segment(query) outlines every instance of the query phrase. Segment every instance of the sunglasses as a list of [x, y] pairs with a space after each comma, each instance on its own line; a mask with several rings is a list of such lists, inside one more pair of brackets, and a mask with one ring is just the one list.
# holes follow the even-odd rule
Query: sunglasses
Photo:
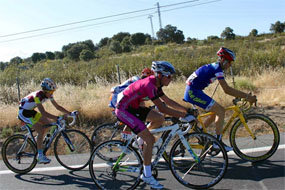
[[169, 76], [165, 75], [164, 75], [166, 78], [171, 79], [172, 77], [172, 75], [167, 75]]
[[56, 90], [51, 90], [49, 91], [45, 91], [52, 95], [55, 91]]

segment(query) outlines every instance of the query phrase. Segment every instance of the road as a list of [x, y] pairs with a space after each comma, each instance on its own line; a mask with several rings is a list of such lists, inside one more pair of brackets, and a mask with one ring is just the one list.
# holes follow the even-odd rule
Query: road
[[[246, 162], [237, 157], [233, 152], [229, 152], [229, 166], [226, 175], [221, 181], [211, 189], [233, 189], [254, 190], [252, 189], [261, 190], [284, 190], [285, 184], [285, 159], [284, 157], [285, 153], [284, 136], [282, 136], [280, 145], [278, 150], [270, 159], [258, 164], [253, 164], [250, 162]], [[0, 190], [25, 189], [30, 189], [28, 190], [39, 189], [43, 190], [46, 189], [60, 190], [65, 189], [97, 189], [91, 179], [87, 168], [81, 171], [71, 172], [60, 167], [56, 160], [52, 160], [52, 164], [46, 165], [37, 165], [31, 173], [22, 175], [12, 173], [7, 169], [2, 160], [0, 162]], [[188, 189], [175, 180], [170, 171], [165, 163], [160, 163], [158, 169], [158, 179], [166, 188], [164, 189], [175, 189], [177, 190]], [[151, 188], [143, 183], [141, 183], [138, 189], [149, 189]]]

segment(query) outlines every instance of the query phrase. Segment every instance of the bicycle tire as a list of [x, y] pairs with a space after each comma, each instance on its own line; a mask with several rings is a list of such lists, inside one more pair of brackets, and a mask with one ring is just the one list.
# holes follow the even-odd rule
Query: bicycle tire
[[[88, 164], [92, 149], [92, 144], [88, 137], [82, 132], [78, 130], [72, 129], [70, 130], [66, 130], [61, 132], [61, 134], [57, 136], [54, 145], [54, 150], [55, 156], [58, 162], [64, 167], [68, 169], [73, 171], [77, 171], [82, 169], [86, 167]], [[71, 142], [74, 147], [74, 150], [71, 150], [71, 145], [70, 147]]]
[[[170, 151], [170, 160], [169, 165], [172, 173], [176, 180], [180, 182], [184, 186], [196, 189], [204, 189], [209, 188], [219, 183], [224, 176], [227, 170], [228, 164], [228, 157], [226, 152], [223, 146], [216, 138], [211, 135], [204, 133], [189, 133], [184, 136], [195, 154], [199, 157], [200, 161], [197, 163], [190, 154], [185, 148], [183, 145], [182, 141], [179, 139], [175, 142]], [[212, 144], [216, 144], [219, 148], [220, 154], [212, 156], [206, 152], [210, 151], [213, 147]], [[181, 147], [184, 147], [183, 155], [177, 153]]]
[[[98, 188], [103, 189], [135, 189], [139, 185], [140, 181], [140, 175], [142, 172], [143, 167], [143, 163], [142, 159], [140, 155], [133, 147], [129, 146], [127, 148], [126, 154], [122, 156], [122, 159], [115, 169], [116, 160], [107, 161], [100, 158], [102, 157], [97, 154], [101, 155], [105, 154], [112, 155], [116, 158], [119, 158], [122, 153], [125, 146], [124, 142], [117, 140], [110, 140], [105, 142], [104, 142], [97, 146], [93, 151], [90, 160], [89, 167], [89, 171], [92, 179]], [[109, 152], [111, 145], [113, 151]]]
[[[248, 126], [253, 133], [257, 139], [252, 139], [240, 120], [237, 120], [234, 124], [230, 132], [230, 142], [232, 147], [234, 151], [238, 156], [244, 160], [253, 162], [257, 162], [265, 160], [271, 157], [275, 153], [278, 148], [280, 141], [280, 136], [278, 128], [274, 121], [268, 117], [262, 114], [249, 114], [244, 116]], [[268, 150], [267, 152], [261, 151], [265, 144]]]
[[[25, 174], [29, 172], [36, 166], [37, 162], [36, 155], [37, 157], [37, 150], [36, 146], [31, 139], [26, 137], [25, 135], [17, 134], [16, 135], [10, 136], [4, 143], [2, 147], [2, 157], [5, 164], [10, 170], [16, 173], [21, 174]], [[21, 147], [23, 148], [23, 143], [25, 142], [25, 138], [27, 143], [22, 151], [19, 154], [18, 152]]]
[[120, 140], [121, 136], [121, 131], [122, 133], [123, 128], [121, 125], [117, 125], [116, 127], [116, 123], [107, 123], [99, 126], [93, 131], [91, 138], [92, 145], [95, 147], [101, 143], [106, 141], [109, 140]]

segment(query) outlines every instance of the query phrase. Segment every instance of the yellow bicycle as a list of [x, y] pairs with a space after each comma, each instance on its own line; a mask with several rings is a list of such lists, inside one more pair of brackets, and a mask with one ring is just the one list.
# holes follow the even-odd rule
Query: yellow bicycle
[[[248, 161], [255, 162], [262, 161], [267, 159], [271, 157], [276, 151], [279, 145], [280, 140], [280, 136], [278, 128], [274, 121], [267, 116], [262, 114], [254, 113], [247, 113], [251, 106], [246, 100], [236, 98], [232, 101], [234, 105], [226, 108], [226, 111], [232, 110], [233, 112], [231, 116], [223, 127], [223, 136], [227, 130], [231, 128], [229, 135], [229, 140], [234, 152], [241, 158]], [[207, 113], [198, 115], [196, 124], [193, 130], [198, 131], [202, 129], [204, 133], [208, 133], [203, 121], [206, 117], [214, 114], [212, 111]]]

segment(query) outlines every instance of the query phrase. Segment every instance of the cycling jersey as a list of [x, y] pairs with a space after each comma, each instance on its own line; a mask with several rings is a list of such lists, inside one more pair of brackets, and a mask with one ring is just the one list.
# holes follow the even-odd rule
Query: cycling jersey
[[209, 111], [214, 104], [215, 102], [212, 98], [205, 94], [203, 91], [208, 85], [212, 83], [217, 79], [219, 80], [224, 79], [224, 73], [218, 61], [215, 63], [209, 64], [202, 66], [194, 72], [189, 76], [186, 82], [187, 84], [184, 95], [184, 100], [200, 107], [206, 110], [207, 111]]
[[29, 127], [31, 127], [36, 123], [38, 122], [42, 115], [38, 112], [34, 110], [37, 104], [43, 103], [47, 100], [49, 99], [52, 100], [53, 98], [53, 96], [50, 97], [52, 98], [47, 98], [44, 93], [43, 91], [37, 91], [31, 93], [25, 97], [20, 101], [18, 116], [18, 118], [27, 124], [28, 124]]
[[115, 87], [112, 87], [111, 90], [112, 94], [111, 97], [112, 95], [109, 105], [109, 107], [115, 108], [117, 103], [117, 97], [120, 92], [121, 92], [131, 84], [136, 81], [140, 79], [138, 76], [134, 76], [130, 78], [121, 84]]
[[33, 92], [28, 95], [25, 97], [20, 101], [20, 106], [19, 104], [20, 109], [31, 110], [33, 110], [36, 106], [38, 104], [43, 103], [47, 100], [49, 99], [52, 100], [53, 98], [53, 96], [50, 97], [52, 98], [47, 98], [42, 90], [34, 92]]
[[218, 62], [210, 64], [209, 64], [202, 66], [190, 75], [187, 80], [186, 83], [190, 86], [198, 90], [202, 90], [207, 87], [210, 83], [212, 83], [217, 79], [219, 80], [224, 79], [224, 73]]
[[144, 101], [144, 98], [147, 97], [152, 100], [154, 100], [164, 95], [164, 94], [161, 87], [157, 88], [156, 85], [156, 80], [155, 76], [149, 76], [149, 77], [137, 81], [128, 86], [125, 90], [118, 95], [118, 98], [117, 107], [115, 111], [116, 114], [119, 119], [126, 124], [137, 134], [145, 129], [146, 127], [143, 121], [140, 120], [136, 114], [132, 113], [128, 110], [130, 108], [137, 109], [141, 108], [139, 106], [142, 101]]

